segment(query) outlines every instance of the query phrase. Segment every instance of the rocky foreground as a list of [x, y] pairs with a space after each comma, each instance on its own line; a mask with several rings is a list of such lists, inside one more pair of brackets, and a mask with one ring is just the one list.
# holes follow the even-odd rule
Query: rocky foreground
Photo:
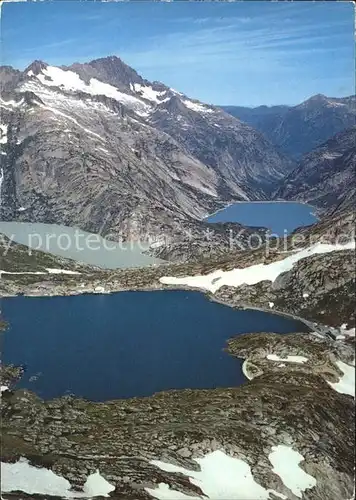
[[[200, 498], [206, 494], [209, 498], [270, 499], [350, 500], [353, 493], [354, 399], [349, 395], [341, 393], [348, 385], [342, 368], [353, 361], [353, 348], [343, 341], [335, 342], [314, 335], [297, 333], [291, 335], [261, 334], [240, 336], [230, 341], [228, 349], [232, 355], [246, 359], [247, 373], [252, 380], [240, 387], [227, 389], [170, 391], [149, 397], [98, 403], [67, 397], [45, 402], [32, 393], [23, 390], [3, 392], [2, 411], [3, 461], [14, 463], [24, 456], [32, 466], [51, 469], [56, 475], [66, 479], [79, 495], [89, 475], [99, 470], [102, 478], [111, 485], [110, 498], [133, 500], [156, 498]], [[251, 494], [256, 490], [260, 496], [239, 496], [248, 484], [247, 477], [239, 478], [238, 469], [233, 473], [234, 483], [229, 489], [224, 483], [229, 478], [216, 467], [211, 471], [213, 486], [203, 475], [200, 482], [191, 479], [199, 472], [198, 459], [203, 470], [209, 457], [237, 459], [236, 465], [243, 465], [253, 483]], [[278, 453], [283, 452], [290, 461], [290, 472], [302, 477], [291, 482], [280, 467], [274, 463]], [[37, 498], [17, 493], [3, 492], [3, 498]], [[234, 496], [224, 496], [224, 491]], [[52, 498], [49, 494], [40, 498]], [[295, 464], [293, 456], [299, 457]]]

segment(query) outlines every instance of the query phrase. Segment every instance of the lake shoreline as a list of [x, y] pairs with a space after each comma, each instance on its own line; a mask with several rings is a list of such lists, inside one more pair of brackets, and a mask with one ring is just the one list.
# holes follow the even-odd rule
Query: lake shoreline
[[8, 298], [25, 297], [32, 298], [55, 297], [72, 297], [90, 295], [110, 295], [125, 292], [144, 292], [167, 291], [177, 291], [198, 292], [205, 296], [209, 301], [238, 310], [254, 310], [275, 315], [278, 316], [301, 322], [305, 325], [312, 331], [317, 330], [317, 333], [325, 335], [326, 328], [295, 314], [281, 311], [270, 308], [265, 308], [243, 303], [236, 303], [232, 300], [222, 300], [210, 292], [202, 288], [195, 288], [182, 285], [182, 286], [159, 285], [157, 286], [153, 285], [148, 287], [131, 287], [105, 291], [91, 291], [85, 290], [81, 291], [80, 289], [67, 291], [67, 293], [51, 293], [25, 294], [21, 293], [10, 295], [2, 295], [2, 298]]
[[247, 200], [241, 200], [239, 201], [235, 201], [230, 203], [223, 207], [218, 209], [214, 212], [208, 215], [202, 219], [203, 222], [207, 222], [206, 218], [207, 219], [219, 213], [224, 211], [230, 207], [235, 205], [244, 204], [293, 204], [297, 203], [309, 207], [316, 211], [310, 213], [315, 216], [318, 220], [316, 222], [319, 220], [318, 213], [318, 207], [316, 207], [307, 203], [301, 202], [297, 200], [266, 200], [268, 201], [260, 200], [251, 201]]

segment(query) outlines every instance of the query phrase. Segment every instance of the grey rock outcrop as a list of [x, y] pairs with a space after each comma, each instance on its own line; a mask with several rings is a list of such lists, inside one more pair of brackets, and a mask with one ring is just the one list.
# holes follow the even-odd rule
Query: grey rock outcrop
[[308, 202], [323, 211], [348, 209], [355, 208], [356, 198], [356, 126], [338, 134], [316, 149], [302, 158], [298, 166], [281, 183], [281, 185], [274, 197]]

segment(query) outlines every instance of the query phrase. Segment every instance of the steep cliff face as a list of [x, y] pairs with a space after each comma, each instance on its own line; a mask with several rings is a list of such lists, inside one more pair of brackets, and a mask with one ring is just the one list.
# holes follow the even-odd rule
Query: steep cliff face
[[320, 94], [312, 97], [299, 105], [293, 107], [287, 106], [280, 106], [249, 108], [230, 106], [223, 107], [227, 112], [244, 121], [261, 132], [276, 146], [284, 153], [292, 158], [297, 159], [323, 143], [336, 134], [355, 125], [356, 115], [356, 100], [355, 96], [343, 98], [330, 98]]
[[160, 83], [149, 83], [115, 56], [82, 64], [75, 64], [68, 68], [53, 67], [37, 60], [21, 73], [5, 67], [1, 70], [7, 77], [1, 100], [2, 115], [0, 213], [3, 220], [53, 222], [72, 225], [113, 237], [138, 238], [148, 233], [152, 235], [175, 234], [200, 221], [206, 214], [228, 201], [250, 199], [264, 199], [275, 181], [281, 178], [291, 166], [260, 134], [218, 109], [192, 100]]
[[339, 209], [354, 208], [356, 199], [356, 148], [355, 144], [356, 134], [356, 126], [334, 136], [334, 137], [307, 155], [303, 157], [296, 169], [291, 172], [282, 182], [280, 188], [276, 191], [276, 196], [285, 199], [294, 199], [308, 202], [325, 211]]

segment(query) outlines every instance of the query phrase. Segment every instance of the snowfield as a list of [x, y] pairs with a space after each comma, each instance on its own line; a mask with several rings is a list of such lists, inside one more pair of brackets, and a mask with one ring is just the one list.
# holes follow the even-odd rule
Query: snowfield
[[284, 259], [266, 265], [262, 264], [253, 265], [242, 269], [237, 268], [229, 271], [218, 270], [206, 275], [190, 276], [178, 278], [174, 277], [164, 277], [160, 278], [160, 282], [167, 285], [186, 286], [206, 290], [214, 293], [223, 286], [238, 287], [244, 284], [249, 285], [254, 285], [265, 280], [274, 282], [279, 275], [292, 269], [295, 263], [303, 259], [316, 254], [322, 254], [349, 249], [355, 249], [355, 242], [352, 241], [344, 245], [335, 245], [319, 243], [305, 249], [298, 251]]
[[337, 366], [343, 373], [343, 375], [337, 383], [328, 382], [331, 387], [338, 392], [344, 394], [350, 395], [355, 397], [355, 367], [347, 364], [341, 361], [336, 361]]
[[55, 474], [54, 472], [48, 469], [35, 467], [30, 465], [27, 460], [22, 458], [17, 463], [1, 463], [2, 493], [8, 493], [14, 491], [22, 491], [31, 494], [37, 494], [57, 496], [65, 498], [78, 498], [98, 496], [106, 496], [116, 488], [103, 478], [98, 471], [88, 476], [82, 492], [71, 491], [71, 483], [63, 477]]
[[193, 101], [187, 99], [183, 101], [184, 105], [191, 110], [192, 110], [198, 113], [214, 113], [214, 110], [211, 109], [206, 106], [201, 105], [203, 104], [193, 102]]
[[302, 499], [302, 494], [305, 490], [316, 486], [316, 479], [312, 476], [306, 473], [303, 469], [299, 467], [300, 462], [304, 460], [303, 455], [288, 446], [282, 445], [272, 447], [272, 451], [269, 456], [269, 459], [273, 466], [273, 470], [281, 479], [284, 485], [293, 492], [293, 494]]
[[139, 99], [119, 91], [116, 87], [93, 78], [91, 78], [89, 84], [86, 84], [77, 73], [69, 70], [62, 70], [61, 68], [53, 66], [47, 66], [36, 77], [44, 86], [52, 86], [61, 88], [62, 90], [73, 91], [81, 91], [93, 95], [104, 95], [110, 98], [112, 98], [133, 109], [139, 114], [141, 112], [146, 113], [150, 107]]
[[157, 104], [163, 102], [164, 102], [168, 99], [163, 99], [162, 96], [167, 93], [165, 92], [167, 91], [158, 91], [154, 90], [151, 86], [144, 86], [136, 83], [132, 85], [130, 85], [131, 89], [132, 90], [137, 93], [145, 99], [149, 101], [151, 101]]
[[268, 360], [277, 361], [286, 362], [303, 363], [308, 361], [308, 358], [301, 356], [293, 355], [289, 355], [285, 358], [282, 358], [277, 355], [273, 354], [270, 354], [266, 356]]
[[[217, 450], [206, 455], [202, 458], [193, 459], [200, 465], [200, 471], [189, 470], [179, 466], [155, 460], [150, 463], [164, 471], [183, 474], [189, 477], [190, 482], [200, 488], [205, 496], [213, 500], [268, 500], [272, 494], [281, 499], [287, 499], [286, 494], [265, 488], [255, 481], [250, 466], [243, 460], [226, 455], [223, 451]], [[280, 445], [273, 447], [268, 457], [275, 473], [279, 476], [286, 489], [290, 490], [297, 497], [302, 498], [302, 494], [306, 489], [314, 487], [317, 483], [315, 478], [304, 471], [298, 464], [305, 459], [300, 453], [288, 446]], [[204, 497], [192, 497], [171, 489], [166, 483], [160, 483], [156, 489], [146, 488], [146, 491], [159, 500], [168, 500], [202, 498]]]
[[[201, 471], [193, 471], [171, 464], [155, 460], [150, 463], [167, 472], [180, 473], [188, 476], [191, 483], [199, 487], [207, 498], [215, 500], [268, 500], [270, 497], [269, 493], [273, 492], [277, 496], [286, 499], [287, 497], [278, 493], [273, 490], [268, 490], [257, 483], [253, 477], [250, 466], [244, 461], [240, 459], [231, 457], [218, 450], [208, 454], [201, 458], [193, 459], [200, 465]], [[170, 489], [168, 485], [160, 483], [158, 488], [155, 489], [145, 488], [148, 493], [160, 500], [167, 500], [199, 498], [204, 497], [191, 497]]]

